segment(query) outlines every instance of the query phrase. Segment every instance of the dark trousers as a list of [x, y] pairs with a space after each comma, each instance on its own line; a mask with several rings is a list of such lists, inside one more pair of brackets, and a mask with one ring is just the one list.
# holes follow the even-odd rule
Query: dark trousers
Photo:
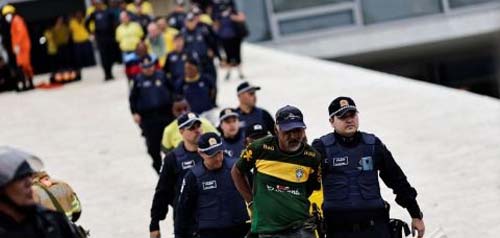
[[96, 37], [97, 44], [101, 61], [101, 64], [104, 71], [105, 77], [105, 79], [111, 79], [113, 78], [112, 71], [112, 66], [114, 62], [116, 57], [116, 53], [114, 47], [115, 46], [113, 41], [114, 39], [106, 37]]
[[153, 161], [152, 165], [155, 170], [159, 174], [161, 167], [162, 163], [161, 152], [161, 142], [163, 134], [164, 128], [174, 119], [170, 116], [166, 115], [141, 115], [141, 120], [140, 127], [142, 131], [142, 135], [144, 136], [148, 154], [149, 154]]
[[222, 39], [221, 38], [222, 45], [226, 54], [226, 58], [227, 62], [228, 63], [232, 65], [239, 65], [241, 62], [241, 47], [242, 39], [238, 37], [234, 37], [236, 38]]
[[380, 221], [374, 221], [372, 225], [370, 224], [341, 224], [343, 225], [335, 224], [335, 225], [327, 223], [327, 232], [326, 237], [329, 238], [390, 238], [390, 234], [389, 229], [388, 222], [382, 220]]
[[74, 43], [75, 67], [78, 69], [89, 66], [93, 66], [96, 64], [94, 54], [93, 47], [90, 41], [84, 41], [86, 42]]
[[244, 238], [248, 232], [250, 228], [250, 224], [242, 224], [240, 225], [226, 228], [216, 229], [209, 229], [201, 230], [199, 231], [200, 237], [201, 238]]

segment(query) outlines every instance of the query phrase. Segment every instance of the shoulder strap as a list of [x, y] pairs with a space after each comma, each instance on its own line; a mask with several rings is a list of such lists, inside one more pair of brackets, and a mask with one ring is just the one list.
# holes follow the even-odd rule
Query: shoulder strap
[[363, 142], [368, 145], [374, 145], [376, 141], [376, 139], [375, 135], [362, 132], [361, 131]]
[[335, 144], [336, 140], [334, 135], [331, 133], [328, 134], [321, 137], [320, 138], [320, 139], [324, 146], [329, 146]]
[[56, 197], [44, 186], [37, 182], [33, 184], [42, 189], [46, 192], [50, 199], [57, 211], [62, 213], [65, 214], [65, 212], [61, 205], [58, 201]]

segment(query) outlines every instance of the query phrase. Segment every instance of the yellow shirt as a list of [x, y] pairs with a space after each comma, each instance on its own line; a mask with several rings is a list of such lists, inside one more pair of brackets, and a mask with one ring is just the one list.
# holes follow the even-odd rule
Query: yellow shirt
[[[162, 149], [165, 153], [173, 149], [183, 140], [178, 128], [178, 124], [177, 120], [175, 120], [169, 124], [164, 130], [162, 140]], [[202, 131], [203, 133], [212, 132], [218, 133], [217, 129], [206, 119], [204, 118], [200, 118]]]
[[124, 51], [134, 51], [144, 34], [142, 29], [140, 25], [138, 23], [134, 22], [130, 22], [127, 24], [120, 24], [116, 30], [116, 40], [119, 44], [121, 50]]
[[54, 40], [53, 34], [51, 29], [49, 29], [44, 32], [44, 36], [46, 39], [47, 49], [47, 53], [50, 55], [56, 55], [58, 50], [56, 42]]
[[78, 43], [80, 43], [85, 42], [89, 40], [89, 34], [85, 28], [84, 23], [84, 21], [80, 21], [80, 23], [77, 19], [73, 18], [72, 18], [69, 23], [69, 25], [72, 35], [73, 42]]
[[211, 16], [207, 14], [204, 14], [200, 15], [199, 19], [201, 20], [199, 21], [208, 25], [212, 25], [213, 23], [213, 21], [211, 17], [209, 17]]
[[[86, 17], [88, 17], [95, 11], [95, 7], [93, 6], [89, 6], [86, 11]], [[93, 33], [95, 30], [95, 22], [93, 21], [92, 20], [89, 24], [89, 30]]]
[[[147, 15], [153, 15], [153, 8], [151, 3], [147, 1], [143, 1], [140, 6], [142, 14]], [[137, 7], [134, 3], [130, 3], [126, 6], [126, 10], [135, 14], [138, 14]]]
[[175, 49], [174, 41], [174, 37], [180, 32], [176, 29], [171, 27], [169, 27], [165, 30], [164, 35], [164, 39], [165, 41], [167, 54], [171, 52]]

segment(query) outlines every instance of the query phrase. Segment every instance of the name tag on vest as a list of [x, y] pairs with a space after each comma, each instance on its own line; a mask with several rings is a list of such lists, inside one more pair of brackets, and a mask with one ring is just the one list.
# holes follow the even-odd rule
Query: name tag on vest
[[183, 170], [192, 168], [192, 166], [193, 168], [195, 164], [194, 160], [189, 160], [191, 161], [186, 161], [182, 162], [182, 164], [181, 165]]
[[217, 187], [217, 185], [216, 180], [212, 180], [210, 181], [206, 181], [202, 182], [202, 184], [203, 190], [216, 189]]
[[349, 163], [349, 159], [346, 155], [345, 157], [332, 158], [332, 166], [336, 167], [343, 166], [347, 166]]

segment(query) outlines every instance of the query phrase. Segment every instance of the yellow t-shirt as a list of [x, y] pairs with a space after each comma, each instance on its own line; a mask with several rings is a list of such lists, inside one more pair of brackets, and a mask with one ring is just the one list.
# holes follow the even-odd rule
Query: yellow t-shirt
[[54, 40], [53, 33], [51, 29], [47, 29], [49, 30], [44, 31], [44, 36], [46, 39], [47, 49], [47, 53], [50, 55], [56, 55], [58, 51], [56, 42]]
[[[178, 122], [179, 121], [175, 120], [169, 124], [164, 130], [162, 140], [162, 149], [165, 153], [173, 149], [183, 140], [178, 128]], [[200, 118], [201, 122], [201, 126], [203, 133], [212, 132], [218, 133], [217, 129], [206, 119], [204, 118]]]
[[85, 28], [84, 23], [84, 21], [80, 21], [80, 22], [76, 19], [74, 18], [70, 20], [69, 25], [72, 35], [73, 42], [78, 43], [80, 43], [85, 42], [89, 40], [89, 34]]
[[[93, 6], [89, 6], [86, 11], [86, 17], [88, 17], [95, 11], [95, 7]], [[89, 24], [89, 29], [92, 33], [95, 32], [95, 22], [93, 21], [92, 20]]]
[[180, 32], [176, 29], [171, 27], [169, 27], [165, 30], [164, 35], [164, 39], [166, 46], [166, 50], [167, 54], [175, 50], [174, 39], [174, 37]]
[[127, 24], [120, 24], [116, 30], [116, 40], [119, 44], [120, 49], [123, 51], [134, 51], [144, 34], [142, 29], [140, 25], [138, 23], [134, 22], [130, 22]]
[[[142, 14], [147, 15], [153, 16], [153, 8], [151, 3], [147, 1], [143, 1], [140, 6], [142, 13]], [[137, 14], [138, 13], [136, 5], [134, 3], [130, 3], [126, 5], [126, 10], [135, 14]]]

